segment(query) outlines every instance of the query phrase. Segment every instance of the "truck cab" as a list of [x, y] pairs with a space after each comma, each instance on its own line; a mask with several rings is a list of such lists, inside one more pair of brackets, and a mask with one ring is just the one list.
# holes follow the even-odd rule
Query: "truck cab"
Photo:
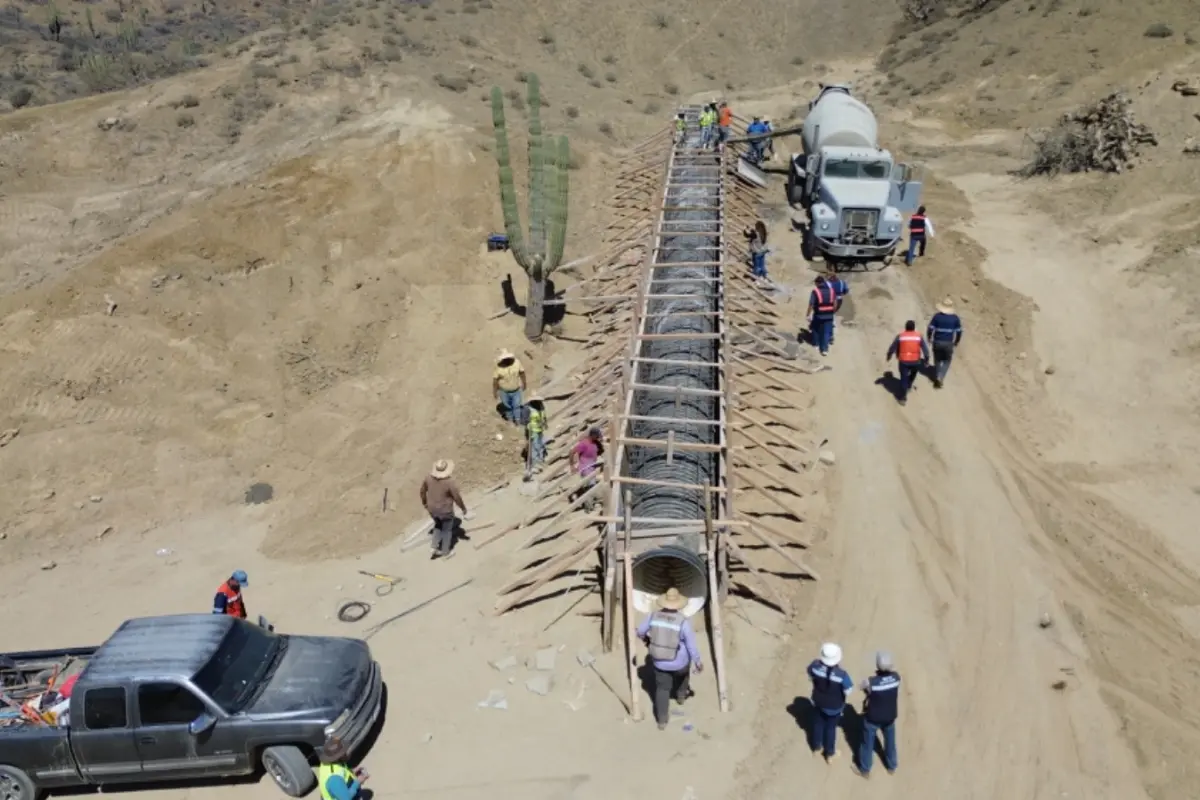
[[789, 202], [804, 209], [809, 217], [802, 248], [809, 261], [820, 255], [835, 267], [887, 260], [892, 256], [902, 236], [904, 215], [912, 213], [920, 205], [921, 185], [910, 166], [897, 163], [890, 152], [877, 146], [875, 116], [864, 104], [850, 96], [848, 86], [826, 86], [812, 103], [803, 128], [804, 153], [793, 155], [787, 189]]

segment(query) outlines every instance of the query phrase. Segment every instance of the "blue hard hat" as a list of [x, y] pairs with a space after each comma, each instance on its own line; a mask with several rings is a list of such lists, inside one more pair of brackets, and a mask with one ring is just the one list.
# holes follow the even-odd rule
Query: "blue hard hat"
[[237, 570], [232, 573], [232, 579], [236, 581], [243, 586], [248, 586], [248, 577], [246, 572], [242, 570]]

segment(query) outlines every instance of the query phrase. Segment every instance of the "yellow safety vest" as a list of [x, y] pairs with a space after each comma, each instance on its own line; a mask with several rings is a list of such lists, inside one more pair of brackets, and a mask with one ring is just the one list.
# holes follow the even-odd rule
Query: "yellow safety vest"
[[546, 412], [536, 410], [531, 407], [529, 411], [528, 419], [527, 423], [528, 429], [531, 434], [540, 434], [544, 432], [546, 427]]
[[354, 775], [352, 771], [344, 765], [338, 764], [327, 764], [321, 763], [318, 768], [317, 773], [318, 784], [322, 800], [334, 800], [333, 796], [327, 791], [326, 784], [329, 778], [335, 775], [342, 777], [348, 787], [354, 779]]
[[677, 119], [675, 124], [677, 132], [682, 132], [685, 130], [686, 124], [685, 120], [681, 119]]
[[701, 113], [699, 120], [699, 124], [703, 127], [711, 126], [715, 122], [715, 117], [710, 111], [705, 111]]

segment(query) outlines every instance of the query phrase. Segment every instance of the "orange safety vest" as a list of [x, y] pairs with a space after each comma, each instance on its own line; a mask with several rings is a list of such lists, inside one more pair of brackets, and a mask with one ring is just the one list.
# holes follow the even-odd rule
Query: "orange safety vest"
[[909, 227], [910, 234], [919, 234], [923, 235], [926, 231], [926, 215], [915, 214], [910, 218]]
[[243, 600], [240, 591], [234, 591], [227, 581], [218, 587], [217, 593], [225, 596], [227, 600], [225, 611], [226, 615], [234, 616], [241, 619], [246, 619], [246, 612]]
[[833, 287], [828, 284], [823, 284], [814, 289], [814, 293], [816, 296], [816, 311], [822, 313], [830, 313], [836, 311], [836, 306], [837, 294]]
[[899, 344], [897, 357], [900, 363], [913, 363], [921, 361], [922, 355], [922, 337], [920, 333], [913, 331], [904, 331], [898, 335]]
[[731, 126], [733, 116], [732, 111], [728, 106], [720, 110], [719, 121], [719, 125], [723, 127]]

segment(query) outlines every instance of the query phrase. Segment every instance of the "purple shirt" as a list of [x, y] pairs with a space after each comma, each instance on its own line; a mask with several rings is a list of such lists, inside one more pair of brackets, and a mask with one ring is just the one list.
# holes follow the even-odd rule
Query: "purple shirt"
[[589, 438], [587, 438], [577, 443], [573, 451], [578, 457], [578, 473], [582, 476], [588, 476], [595, 470], [595, 466], [599, 456], [599, 449], [596, 443]]
[[[672, 660], [665, 662], [654, 661], [654, 668], [664, 671], [678, 672], [688, 667], [690, 663], [701, 664], [701, 657], [698, 649], [694, 632], [689, 619], [684, 618], [681, 629], [681, 639], [675, 656]], [[652, 615], [646, 617], [637, 629], [637, 638], [644, 639], [649, 633]]]

